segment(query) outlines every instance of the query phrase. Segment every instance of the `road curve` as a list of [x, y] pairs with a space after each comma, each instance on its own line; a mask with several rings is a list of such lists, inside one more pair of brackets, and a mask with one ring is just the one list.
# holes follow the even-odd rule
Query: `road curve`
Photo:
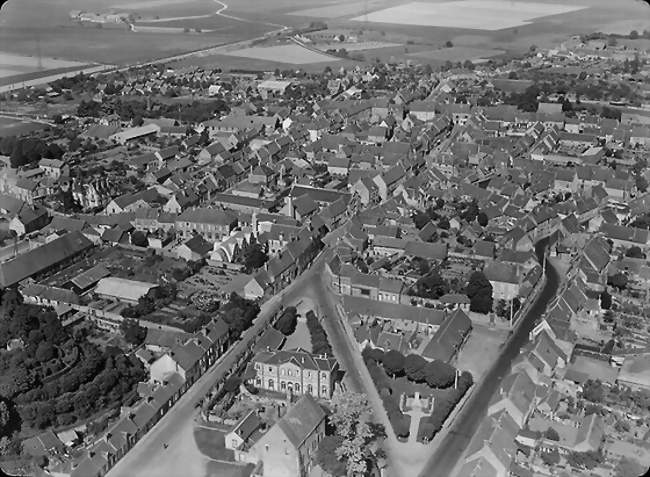
[[[534, 327], [538, 318], [540, 318], [557, 293], [560, 281], [558, 272], [549, 261], [547, 261], [546, 274], [547, 280], [538, 297], [523, 320], [522, 325], [516, 329], [510, 340], [506, 343], [501, 354], [469, 398], [466, 404], [451, 424], [445, 437], [429, 459], [424, 468], [420, 473], [420, 477], [451, 477], [452, 472], [465, 450], [487, 411], [488, 403], [504, 377], [509, 373], [512, 362], [518, 355], [521, 349], [528, 340], [529, 333]], [[536, 253], [541, 264], [544, 257], [544, 253], [547, 243], [547, 238], [537, 244]]]

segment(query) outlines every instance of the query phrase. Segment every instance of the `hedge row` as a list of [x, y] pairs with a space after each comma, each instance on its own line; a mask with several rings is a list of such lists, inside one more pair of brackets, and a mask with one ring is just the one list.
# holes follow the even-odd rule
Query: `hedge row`
[[306, 313], [307, 326], [310, 333], [312, 348], [312, 353], [315, 354], [332, 356], [333, 352], [326, 333], [314, 312], [310, 310], [310, 311]]
[[421, 419], [418, 431], [418, 441], [430, 441], [442, 427], [447, 418], [474, 382], [472, 376], [469, 372], [463, 372], [458, 379], [458, 387], [440, 391], [437, 395], [435, 400], [433, 413], [429, 416]]
[[366, 360], [366, 365], [373, 381], [379, 393], [390, 422], [397, 437], [404, 438], [408, 438], [410, 425], [410, 416], [402, 414], [399, 405], [399, 397], [394, 394], [391, 386], [391, 382], [382, 368], [374, 360]]

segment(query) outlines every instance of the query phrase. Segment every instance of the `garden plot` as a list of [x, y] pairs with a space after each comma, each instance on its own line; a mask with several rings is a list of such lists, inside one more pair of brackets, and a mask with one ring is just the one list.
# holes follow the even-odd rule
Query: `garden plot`
[[538, 18], [569, 13], [587, 8], [583, 6], [566, 5], [551, 3], [529, 3], [501, 0], [463, 0], [439, 3], [414, 2], [377, 11], [352, 19], [356, 21], [380, 23], [472, 29], [493, 31], [526, 25]]
[[330, 56], [313, 51], [295, 44], [288, 44], [269, 47], [254, 47], [226, 52], [225, 55], [282, 63], [298, 65], [316, 63], [337, 61], [337, 59]]

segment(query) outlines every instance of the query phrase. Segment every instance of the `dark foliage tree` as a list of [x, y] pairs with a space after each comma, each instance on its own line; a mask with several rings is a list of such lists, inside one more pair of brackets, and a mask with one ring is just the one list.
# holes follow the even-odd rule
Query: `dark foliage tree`
[[251, 273], [252, 271], [256, 270], [264, 265], [268, 260], [268, 256], [266, 252], [262, 246], [258, 243], [254, 243], [247, 248], [244, 255], [244, 265], [247, 273]]
[[479, 213], [477, 216], [477, 223], [483, 227], [487, 226], [489, 221], [488, 216], [483, 212], [479, 212]]
[[295, 307], [287, 307], [283, 312], [283, 313], [275, 324], [275, 328], [286, 336], [293, 334], [296, 328], [297, 324], [297, 312]]
[[492, 309], [492, 304], [493, 300], [492, 295], [493, 290], [490, 282], [482, 272], [476, 271], [471, 275], [467, 286], [465, 292], [470, 300], [470, 310], [479, 313], [489, 313]]
[[628, 279], [626, 275], [621, 272], [620, 272], [608, 277], [607, 283], [612, 286], [620, 290], [626, 289], [628, 283]]
[[326, 333], [314, 312], [310, 310], [306, 315], [307, 325], [310, 335], [312, 347], [312, 352], [315, 354], [332, 356], [333, 352]]
[[426, 368], [427, 362], [422, 356], [415, 354], [410, 354], [405, 357], [404, 362], [404, 371], [408, 379], [415, 382], [423, 382], [426, 378]]
[[404, 373], [404, 368], [405, 358], [403, 354], [396, 350], [391, 350], [386, 352], [383, 358], [383, 363], [385, 371], [391, 376], [396, 377]]
[[646, 257], [640, 247], [636, 246], [632, 246], [625, 252], [625, 256], [633, 258], [637, 258], [641, 259]]
[[603, 290], [600, 295], [600, 305], [602, 309], [606, 310], [610, 310], [612, 303], [612, 298], [611, 294], [609, 294], [607, 290]]
[[554, 428], [550, 427], [544, 432], [544, 437], [547, 439], [555, 441], [559, 441], [560, 437], [558, 433]]
[[454, 384], [456, 370], [450, 365], [439, 360], [435, 360], [430, 362], [425, 366], [424, 371], [425, 379], [428, 385], [435, 388], [447, 388]]

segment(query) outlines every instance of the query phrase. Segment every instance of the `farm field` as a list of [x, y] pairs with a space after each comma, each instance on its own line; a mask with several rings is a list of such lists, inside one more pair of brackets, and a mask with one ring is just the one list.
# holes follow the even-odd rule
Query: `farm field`
[[2, 52], [0, 52], [0, 78], [8, 76], [12, 76], [42, 70], [49, 70], [51, 69], [83, 67], [83, 63], [58, 59], [54, 58], [41, 57], [40, 62], [37, 57], [25, 56]]
[[414, 2], [377, 11], [351, 19], [355, 21], [365, 21], [377, 23], [392, 23], [412, 25], [487, 30], [493, 31], [525, 25], [536, 18], [564, 14], [584, 9], [584, 6], [564, 5], [549, 3], [540, 3], [518, 2], [502, 0], [463, 0], [439, 3]]
[[225, 55], [279, 62], [298, 65], [336, 61], [336, 59], [324, 54], [304, 48], [296, 44], [287, 44], [268, 47], [254, 47], [225, 52]]
[[383, 0], [369, 0], [367, 1], [356, 1], [341, 3], [332, 3], [328, 5], [311, 8], [297, 10], [290, 13], [291, 15], [296, 16], [314, 17], [328, 19], [347, 17], [362, 14], [366, 11], [371, 11], [391, 4]]
[[338, 50], [343, 49], [349, 52], [370, 50], [377, 49], [392, 48], [401, 46], [401, 44], [395, 43], [371, 41], [361, 41], [363, 42], [351, 43], [347, 43], [343, 42], [339, 43], [318, 43], [313, 45], [320, 50], [334, 49]]
[[413, 57], [444, 62], [446, 61], [463, 62], [467, 60], [472, 61], [477, 61], [487, 59], [504, 54], [504, 50], [493, 49], [463, 46], [456, 46], [449, 48], [443, 48], [434, 50], [424, 51], [409, 54], [408, 56]]
[[46, 126], [42, 124], [28, 121], [25, 121], [0, 117], [0, 138], [8, 136], [25, 134], [34, 131], [44, 129]]

